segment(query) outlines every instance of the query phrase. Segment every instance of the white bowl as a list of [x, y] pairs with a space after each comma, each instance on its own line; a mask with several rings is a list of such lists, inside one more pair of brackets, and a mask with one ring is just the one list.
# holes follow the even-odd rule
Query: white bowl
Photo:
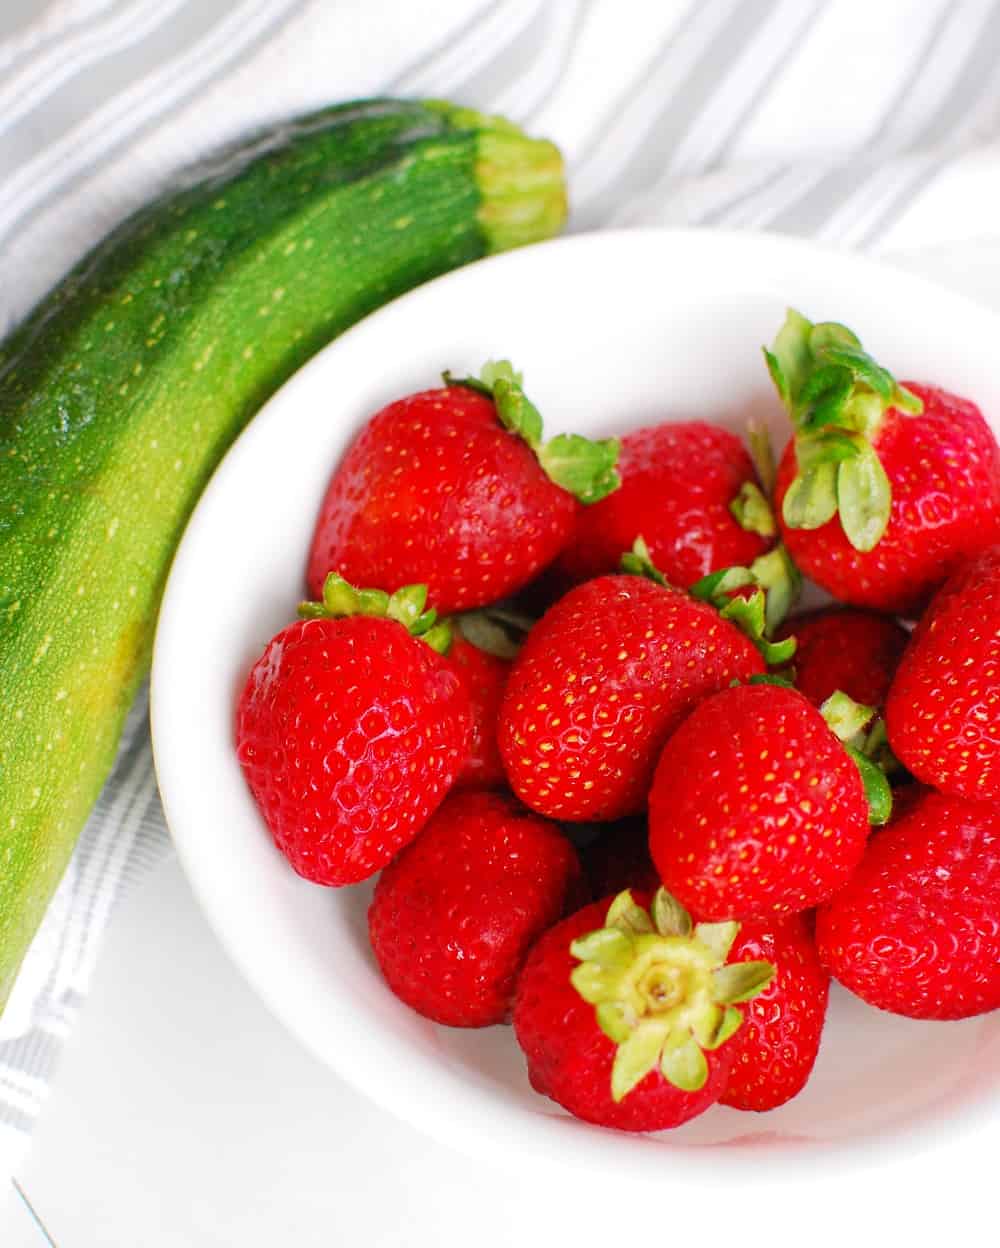
[[796, 1101], [763, 1117], [718, 1107], [678, 1131], [638, 1138], [583, 1125], [531, 1090], [510, 1028], [450, 1031], [409, 1012], [384, 986], [368, 948], [365, 917], [371, 886], [328, 891], [298, 878], [273, 846], [244, 783], [233, 749], [233, 706], [247, 671], [271, 635], [295, 615], [312, 526], [332, 467], [366, 418], [390, 399], [436, 384], [442, 368], [473, 372], [487, 357], [512, 357], [551, 431], [565, 429], [604, 435], [660, 420], [704, 417], [740, 430], [752, 412], [783, 428], [760, 355], [791, 303], [813, 319], [843, 320], [899, 378], [932, 380], [975, 399], [995, 421], [1000, 416], [999, 319], [979, 306], [917, 278], [788, 238], [711, 232], [630, 231], [578, 236], [481, 262], [434, 281], [372, 316], [318, 355], [273, 398], [231, 451], [204, 493], [175, 560], [159, 622], [154, 664], [152, 710], [157, 772], [168, 821], [183, 865], [219, 940], [272, 1011], [308, 1048], [376, 1102], [445, 1141], [496, 1159], [543, 1159], [606, 1173], [608, 1166], [664, 1181], [667, 1171], [688, 1184], [760, 1152], [776, 1182], [794, 1162], [822, 1164], [832, 1148], [864, 1165], [892, 1132], [894, 1150], [983, 1128], [996, 1110], [1000, 1064], [1000, 1014], [958, 1023], [919, 1023], [880, 1014], [835, 987], [815, 1076]]

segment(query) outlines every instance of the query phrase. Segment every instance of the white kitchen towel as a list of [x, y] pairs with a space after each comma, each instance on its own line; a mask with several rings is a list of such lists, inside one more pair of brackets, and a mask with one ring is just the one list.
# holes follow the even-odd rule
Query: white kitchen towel
[[[883, 252], [998, 236], [1000, 223], [1000, 0], [490, 0], [424, 0], [418, 5], [389, 0], [5, 0], [0, 7], [0, 333], [16, 323], [55, 280], [119, 219], [170, 184], [177, 170], [263, 123], [339, 100], [368, 95], [442, 96], [504, 114], [561, 144], [568, 163], [574, 230], [626, 224], [702, 224], [775, 229]], [[42, 1105], [57, 1056], [86, 993], [115, 900], [167, 852], [169, 841], [157, 800], [143, 699], [131, 718], [118, 762], [24, 968], [0, 1028], [0, 1173], [13, 1168]]]

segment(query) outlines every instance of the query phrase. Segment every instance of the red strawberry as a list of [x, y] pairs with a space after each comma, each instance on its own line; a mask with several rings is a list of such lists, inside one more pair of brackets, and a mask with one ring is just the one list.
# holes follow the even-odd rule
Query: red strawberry
[[617, 442], [594, 443], [570, 434], [541, 443], [541, 416], [525, 397], [517, 376], [506, 362], [483, 369], [485, 381], [450, 385], [395, 401], [372, 417], [335, 471], [320, 512], [308, 562], [309, 591], [318, 597], [325, 574], [334, 569], [351, 581], [394, 589], [411, 582], [426, 583], [438, 611], [451, 612], [493, 602], [524, 586], [558, 554], [572, 533], [579, 502], [596, 500], [617, 486]]
[[803, 614], [786, 622], [776, 633], [776, 639], [795, 636], [797, 643], [794, 659], [795, 685], [814, 705], [821, 706], [836, 690], [842, 690], [857, 702], [878, 708], [883, 706], [891, 680], [910, 635], [897, 621], [885, 615], [848, 608], [831, 608]]
[[700, 704], [670, 738], [659, 761], [649, 798], [650, 850], [664, 885], [695, 913], [708, 919], [763, 918], [808, 909], [832, 895], [849, 877], [862, 857], [869, 828], [865, 791], [858, 768], [817, 709], [795, 690], [769, 685], [728, 687]]
[[[644, 537], [652, 559], [671, 584], [686, 588], [708, 574], [733, 565], [747, 565], [767, 550], [777, 530], [769, 509], [757, 486], [751, 458], [739, 438], [724, 428], [698, 421], [663, 424], [636, 430], [622, 438], [618, 464], [622, 487], [595, 505], [580, 511], [572, 540], [560, 556], [555, 568], [572, 584], [617, 570], [622, 551], [630, 550], [637, 536]], [[743, 527], [732, 512], [746, 493], [756, 502], [755, 518], [743, 522], [757, 525], [757, 531]]]
[[947, 582], [918, 623], [890, 690], [885, 714], [891, 747], [907, 768], [919, 779], [943, 791], [977, 800], [1000, 801], [1000, 549], [999, 545], [973, 559]]
[[873, 840], [863, 861], [849, 883], [817, 914], [817, 939], [821, 960], [844, 986], [875, 1007], [918, 1019], [958, 1019], [1000, 1008], [1000, 808], [926, 791]]
[[829, 991], [829, 975], [820, 962], [816, 948], [811, 915], [795, 914], [781, 919], [743, 923], [730, 953], [729, 961], [762, 960], [775, 965], [775, 975], [766, 988], [743, 1008], [744, 1023], [731, 1042], [736, 1056], [721, 1103], [741, 1110], [766, 1111], [786, 1103], [803, 1089], [815, 1064], [825, 1020]]
[[[777, 528], [755, 480], [753, 463], [739, 438], [727, 430], [700, 420], [653, 426], [625, 434], [617, 461], [622, 487], [579, 514], [573, 540], [558, 558], [557, 568], [573, 584], [616, 570], [623, 550], [630, 550], [636, 537], [644, 537], [651, 558], [670, 583], [685, 589], [710, 573], [737, 564], [749, 564], [769, 548]], [[733, 507], [748, 490], [753, 491], [757, 509], [757, 530], [744, 528], [733, 515]]]
[[444, 798], [467, 754], [470, 731], [469, 697], [450, 664], [431, 647], [448, 641], [431, 612], [424, 612], [425, 588], [409, 587], [390, 597], [377, 591], [355, 591], [338, 577], [329, 577], [322, 604], [307, 604], [314, 616], [289, 625], [273, 638], [251, 671], [238, 703], [236, 730], [238, 756], [246, 778], [277, 845], [300, 875], [324, 885], [344, 885], [370, 877], [419, 831]]
[[521, 799], [544, 815], [567, 821], [611, 820], [642, 811], [659, 751], [674, 728], [698, 702], [716, 690], [765, 670], [760, 653], [738, 628], [709, 605], [639, 575], [603, 576], [573, 589], [552, 608], [532, 630], [510, 673], [501, 710], [499, 746], [511, 786]]
[[791, 310], [768, 358], [770, 370], [797, 432], [779, 467], [776, 496], [783, 540], [801, 570], [840, 601], [906, 615], [918, 612], [929, 596], [963, 559], [1000, 540], [1000, 447], [975, 404], [933, 387], [908, 383], [902, 387], [862, 349], [857, 337], [842, 326], [830, 323], [815, 325]]
[[613, 896], [626, 889], [652, 893], [659, 885], [659, 878], [649, 853], [648, 825], [645, 816], [636, 816], [609, 824], [595, 825], [601, 830], [595, 838], [579, 849], [580, 858], [594, 897]]
[[456, 628], [447, 657], [455, 666], [464, 682], [469, 696], [472, 718], [472, 730], [468, 756], [455, 782], [455, 787], [487, 789], [505, 784], [505, 775], [500, 757], [497, 739], [499, 711], [511, 662], [487, 652], [467, 641]]
[[588, 906], [549, 930], [532, 950], [518, 983], [513, 1019], [516, 1037], [526, 1057], [531, 1085], [583, 1120], [628, 1131], [655, 1131], [680, 1125], [709, 1108], [723, 1094], [735, 1051], [730, 1039], [743, 1020], [734, 1002], [747, 1000], [767, 984], [774, 969], [766, 963], [744, 963], [740, 968], [724, 965], [739, 926], [733, 923], [692, 926], [689, 916], [661, 889], [647, 912], [648, 898], [623, 894]]
[[580, 894], [581, 873], [575, 851], [555, 825], [527, 812], [508, 796], [491, 793], [463, 793], [448, 797], [420, 835], [382, 871], [368, 915], [372, 949], [389, 986], [409, 1007], [437, 1022], [456, 1027], [480, 1027], [508, 1020], [516, 979], [532, 943], [564, 914], [568, 902]]

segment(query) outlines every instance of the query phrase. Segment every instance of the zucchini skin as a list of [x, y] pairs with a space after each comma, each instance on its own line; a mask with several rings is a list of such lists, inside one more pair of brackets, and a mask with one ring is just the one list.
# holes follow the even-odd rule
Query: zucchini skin
[[423, 281], [496, 250], [557, 232], [566, 211], [559, 152], [502, 121], [436, 102], [373, 100], [333, 107], [257, 136], [190, 174], [181, 188], [133, 215], [84, 258], [0, 348], [0, 810], [0, 1007], [115, 757], [125, 715], [148, 669], [156, 616], [171, 558], [198, 496], [227, 447], [268, 397], [318, 349], [369, 312]]

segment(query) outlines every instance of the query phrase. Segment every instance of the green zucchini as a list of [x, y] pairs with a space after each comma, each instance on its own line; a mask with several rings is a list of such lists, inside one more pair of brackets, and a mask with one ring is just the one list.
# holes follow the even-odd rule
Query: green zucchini
[[375, 100], [342, 105], [274, 128], [195, 171], [178, 190], [131, 217], [80, 263], [0, 348], [0, 948], [0, 1006], [114, 759], [124, 717], [148, 666], [156, 614], [171, 557], [200, 490], [234, 437], [278, 386], [320, 347], [367, 313], [423, 281], [481, 256], [555, 234], [565, 218], [565, 196], [559, 151], [504, 121], [438, 102]]

